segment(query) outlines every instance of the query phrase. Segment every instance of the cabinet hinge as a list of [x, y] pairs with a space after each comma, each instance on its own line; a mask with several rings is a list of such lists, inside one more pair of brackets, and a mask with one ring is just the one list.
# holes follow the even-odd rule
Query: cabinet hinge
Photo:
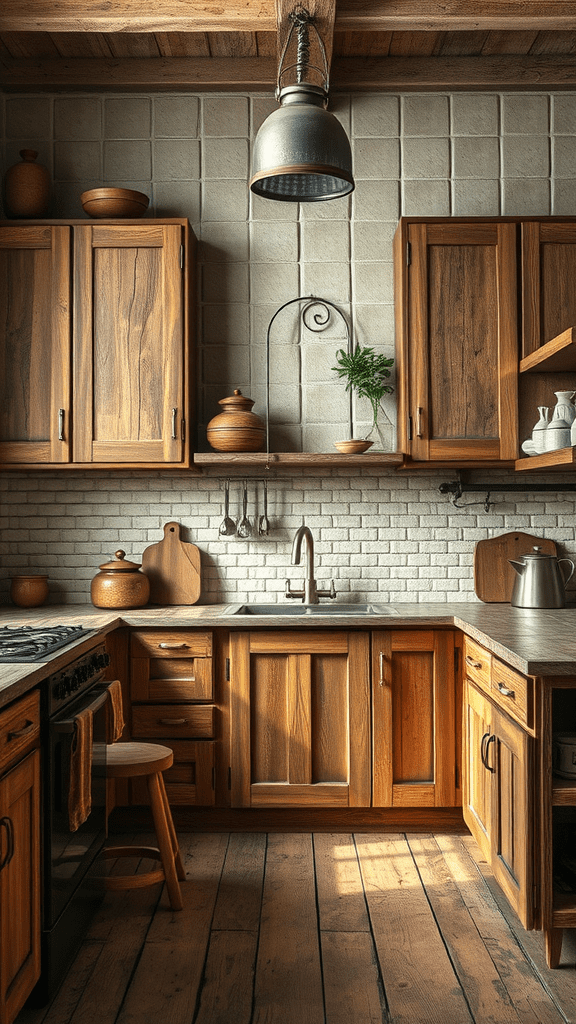
[[406, 265], [409, 266], [411, 265], [411, 242], [407, 240], [406, 247]]
[[185, 265], [185, 251], [184, 246], [185, 245], [181, 244], [180, 249], [180, 269], [183, 270]]
[[226, 657], [225, 662], [225, 679], [226, 681], [230, 681], [230, 659]]
[[228, 790], [231, 790], [231, 768], [229, 765], [228, 770]]

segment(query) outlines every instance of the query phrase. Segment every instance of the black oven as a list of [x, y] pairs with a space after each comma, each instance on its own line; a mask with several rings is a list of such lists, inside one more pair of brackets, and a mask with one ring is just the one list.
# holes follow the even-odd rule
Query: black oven
[[[106, 732], [108, 693], [104, 673], [109, 658], [101, 644], [46, 680], [43, 686], [43, 753], [42, 767], [43, 785], [42, 808], [42, 921], [41, 976], [32, 997], [34, 1005], [44, 1005], [57, 989], [75, 956], [93, 915], [104, 897], [102, 850], [106, 834]], [[72, 827], [69, 802], [73, 748], [77, 716], [90, 711], [92, 722], [92, 745], [87, 764], [90, 777], [91, 809], [77, 829]]]

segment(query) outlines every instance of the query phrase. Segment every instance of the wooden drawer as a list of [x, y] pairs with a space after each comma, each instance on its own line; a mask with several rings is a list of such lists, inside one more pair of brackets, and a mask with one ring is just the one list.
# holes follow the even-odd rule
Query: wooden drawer
[[215, 707], [211, 705], [166, 704], [164, 705], [132, 706], [132, 738], [136, 739], [186, 738], [213, 738], [215, 733]]
[[[215, 752], [215, 743], [210, 740], [166, 740], [164, 744], [173, 750], [174, 760], [172, 767], [163, 773], [167, 794], [170, 805], [213, 806], [215, 801], [214, 774]], [[143, 780], [132, 780], [132, 803], [148, 803], [147, 783]]]
[[40, 732], [40, 694], [37, 689], [0, 712], [0, 772], [18, 760], [29, 750], [39, 743]]
[[162, 630], [140, 630], [131, 632], [131, 656], [139, 658], [212, 658], [212, 633], [192, 630]]
[[482, 690], [489, 695], [491, 690], [491, 674], [492, 656], [481, 646], [469, 638], [465, 636], [463, 649], [464, 663], [464, 673], [470, 679]]
[[498, 705], [521, 724], [532, 730], [534, 723], [534, 684], [532, 679], [528, 679], [503, 663], [494, 658], [492, 662], [492, 697]]

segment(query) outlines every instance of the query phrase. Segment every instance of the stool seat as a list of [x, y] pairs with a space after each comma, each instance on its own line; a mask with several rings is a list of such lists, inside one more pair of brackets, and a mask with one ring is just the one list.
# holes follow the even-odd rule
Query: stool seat
[[185, 873], [162, 774], [173, 762], [173, 751], [168, 747], [159, 744], [132, 742], [118, 742], [106, 746], [107, 774], [109, 778], [119, 778], [146, 777], [158, 848], [118, 847], [106, 847], [103, 857], [110, 858], [143, 856], [159, 860], [162, 864], [158, 869], [133, 875], [111, 875], [106, 877], [106, 888], [116, 891], [143, 887], [165, 880], [172, 910], [183, 910], [183, 901], [178, 879], [184, 880]]

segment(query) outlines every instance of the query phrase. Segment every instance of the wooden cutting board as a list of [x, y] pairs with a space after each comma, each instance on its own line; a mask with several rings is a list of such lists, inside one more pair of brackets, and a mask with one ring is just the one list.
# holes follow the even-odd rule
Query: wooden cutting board
[[180, 523], [170, 522], [164, 526], [164, 536], [163, 540], [145, 549], [142, 558], [142, 569], [150, 581], [150, 603], [162, 605], [192, 605], [198, 601], [201, 591], [201, 566], [200, 551], [195, 545], [182, 541], [180, 536], [181, 530]]
[[522, 555], [531, 553], [534, 546], [539, 546], [544, 554], [556, 555], [556, 544], [552, 541], [521, 532], [509, 532], [498, 536], [477, 542], [474, 552], [474, 585], [476, 594], [483, 602], [510, 602], [516, 573], [513, 567], [509, 565], [508, 559], [517, 559]]

